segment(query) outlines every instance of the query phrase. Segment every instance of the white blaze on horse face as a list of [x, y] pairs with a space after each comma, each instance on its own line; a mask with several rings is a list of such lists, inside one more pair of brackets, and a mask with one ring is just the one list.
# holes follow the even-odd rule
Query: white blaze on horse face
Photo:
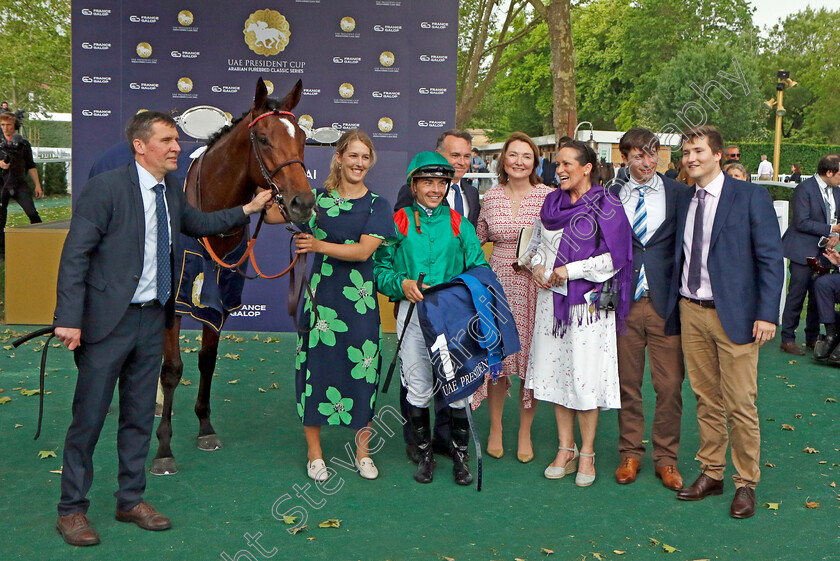
[[296, 138], [295, 137], [295, 129], [294, 125], [289, 119], [283, 118], [281, 120], [286, 127], [288, 132], [292, 139]]

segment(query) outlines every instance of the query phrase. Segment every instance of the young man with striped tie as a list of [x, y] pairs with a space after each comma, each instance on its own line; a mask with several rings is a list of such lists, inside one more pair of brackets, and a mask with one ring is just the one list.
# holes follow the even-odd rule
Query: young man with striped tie
[[677, 468], [682, 407], [681, 386], [685, 375], [676, 301], [670, 294], [676, 243], [675, 199], [688, 187], [656, 172], [660, 144], [655, 134], [646, 129], [635, 128], [626, 132], [620, 140], [619, 149], [629, 171], [627, 181], [618, 180], [609, 191], [619, 197], [633, 230], [633, 277], [634, 297], [626, 324], [626, 332], [618, 334], [617, 343], [621, 407], [618, 413], [620, 464], [615, 474], [618, 484], [629, 484], [635, 482], [645, 452], [642, 392], [646, 346], [650, 363], [651, 380], [657, 397], [652, 432], [654, 472], [668, 489], [676, 490], [682, 487], [683, 482]]

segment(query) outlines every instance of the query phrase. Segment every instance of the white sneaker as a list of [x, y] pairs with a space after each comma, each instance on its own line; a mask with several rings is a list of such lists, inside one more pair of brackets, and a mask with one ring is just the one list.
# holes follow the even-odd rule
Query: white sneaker
[[359, 474], [365, 479], [372, 480], [377, 478], [379, 474], [378, 470], [373, 461], [370, 457], [366, 457], [356, 461], [356, 466], [359, 470]]
[[307, 474], [309, 478], [317, 482], [323, 482], [327, 480], [329, 476], [325, 463], [323, 459], [316, 459], [316, 460], [307, 462]]

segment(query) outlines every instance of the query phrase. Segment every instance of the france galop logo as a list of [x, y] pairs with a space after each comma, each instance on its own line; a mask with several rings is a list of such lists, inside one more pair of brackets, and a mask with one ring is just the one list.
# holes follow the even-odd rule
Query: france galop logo
[[177, 83], [177, 89], [183, 93], [189, 93], [193, 88], [193, 81], [188, 77], [180, 77]]
[[267, 89], [267, 94], [270, 95], [274, 92], [274, 85], [272, 81], [268, 80], [264, 80], [264, 83]]
[[388, 117], [381, 117], [378, 122], [378, 127], [381, 132], [390, 132], [393, 128], [393, 120]]
[[343, 31], [348, 33], [354, 31], [356, 24], [354, 18], [348, 16], [344, 17], [340, 20], [340, 26]]
[[393, 52], [387, 51], [383, 51], [380, 55], [379, 59], [381, 66], [389, 67], [393, 65], [395, 61], [395, 57]]
[[185, 26], [190, 26], [194, 21], [194, 17], [191, 11], [186, 10], [182, 10], [177, 14], [177, 19], [180, 25]]
[[264, 9], [252, 13], [246, 21], [243, 30], [245, 41], [251, 50], [258, 54], [266, 56], [276, 55], [288, 46], [290, 41], [290, 26], [284, 15], [274, 10]]
[[354, 93], [354, 88], [352, 84], [348, 83], [342, 83], [339, 88], [339, 95], [343, 98], [351, 98]]
[[149, 58], [152, 53], [152, 48], [150, 44], [146, 42], [142, 42], [137, 45], [136, 50], [137, 54], [142, 58]]
[[298, 119], [298, 124], [301, 128], [305, 128], [310, 129], [314, 126], [314, 120], [312, 116], [307, 114], [302, 114]]

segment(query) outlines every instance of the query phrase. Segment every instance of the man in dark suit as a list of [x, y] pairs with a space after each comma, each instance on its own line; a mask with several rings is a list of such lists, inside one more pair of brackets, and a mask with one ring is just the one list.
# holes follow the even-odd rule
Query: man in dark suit
[[795, 336], [806, 294], [810, 294], [806, 319], [805, 338], [807, 347], [814, 348], [820, 333], [820, 329], [811, 270], [807, 263], [807, 258], [815, 256], [819, 253], [818, 243], [821, 237], [829, 238], [828, 247], [835, 247], [838, 241], [840, 210], [840, 155], [828, 155], [819, 160], [817, 174], [796, 186], [791, 202], [793, 213], [793, 221], [782, 238], [784, 257], [790, 260], [789, 269], [790, 275], [782, 322], [781, 343], [780, 349], [785, 352], [801, 356], [806, 353], [796, 345]]
[[[446, 196], [444, 203], [454, 209], [467, 218], [474, 227], [477, 223], [480, 210], [479, 193], [469, 180], [462, 180], [464, 174], [469, 171], [471, 164], [471, 148], [472, 136], [465, 131], [452, 129], [443, 133], [438, 137], [436, 151], [444, 156], [455, 169], [455, 175]], [[400, 188], [394, 208], [395, 212], [400, 209], [413, 204], [414, 199], [409, 186], [405, 184]]]
[[556, 175], [557, 165], [557, 160], [559, 156], [560, 149], [568, 142], [572, 140], [571, 137], [566, 136], [562, 136], [557, 143], [555, 151], [555, 159], [553, 162], [546, 159], [543, 165], [541, 178], [544, 185], [556, 188], [559, 184], [559, 180]]
[[249, 222], [248, 215], [262, 211], [271, 196], [267, 190], [242, 207], [204, 214], [188, 205], [174, 175], [180, 150], [175, 122], [166, 113], [146, 112], [136, 115], [126, 127], [135, 162], [90, 179], [76, 204], [60, 261], [54, 322], [56, 336], [72, 351], [79, 371], [73, 403], [73, 418], [65, 439], [57, 529], [68, 544], [79, 546], [99, 544], [99, 537], [86, 518], [89, 502], [86, 497], [93, 479], [93, 453], [118, 379], [120, 412], [117, 440], [119, 463], [116, 520], [135, 523], [146, 530], [165, 530], [171, 527], [170, 521], [143, 500], [146, 461], [154, 419], [156, 385], [161, 364], [164, 325], [171, 325], [174, 317], [173, 272], [181, 270], [180, 232], [195, 236], [210, 236]]
[[719, 167], [724, 145], [721, 136], [715, 127], [706, 126], [684, 132], [682, 164], [696, 187], [677, 197], [677, 243], [671, 297], [679, 297], [682, 343], [689, 380], [696, 397], [700, 444], [696, 457], [701, 463], [702, 473], [692, 485], [677, 492], [677, 499], [694, 501], [723, 493], [726, 449], [730, 443], [731, 458], [736, 472], [733, 476], [737, 489], [729, 511], [732, 518], [749, 518], [755, 513], [755, 487], [759, 480], [760, 431], [756, 404], [758, 348], [775, 336], [784, 274], [779, 228], [771, 198], [765, 188], [726, 176]]
[[676, 243], [676, 198], [688, 188], [656, 172], [660, 142], [654, 133], [641, 127], [627, 130], [620, 140], [619, 150], [629, 172], [628, 182], [616, 182], [611, 192], [619, 197], [633, 230], [633, 301], [626, 322], [626, 331], [617, 335], [617, 345], [621, 407], [618, 412], [620, 464], [614, 476], [619, 484], [629, 484], [635, 482], [645, 450], [643, 442], [645, 425], [642, 395], [646, 347], [649, 358], [651, 380], [656, 394], [656, 405], [651, 434], [655, 472], [667, 489], [677, 490], [683, 487], [683, 481], [677, 467], [682, 408], [681, 389], [685, 375], [676, 302], [670, 295]]
[[[452, 129], [444, 132], [438, 137], [436, 151], [445, 157], [448, 162], [455, 168], [455, 173], [443, 204], [454, 209], [467, 218], [472, 225], [476, 226], [480, 210], [479, 193], [469, 180], [462, 180], [465, 173], [469, 171], [472, 159], [471, 150], [472, 137], [468, 132], [456, 129]], [[435, 453], [451, 457], [451, 451], [447, 443], [451, 443], [450, 432], [450, 408], [437, 391], [434, 398], [435, 412], [435, 426], [432, 442]], [[404, 437], [406, 444], [406, 454], [414, 463], [418, 463], [417, 447], [411, 430], [408, 423], [404, 426]], [[414, 203], [414, 197], [407, 183], [400, 188], [394, 210], [395, 212]], [[401, 408], [404, 418], [410, 418], [405, 388], [401, 385], [400, 398]]]

